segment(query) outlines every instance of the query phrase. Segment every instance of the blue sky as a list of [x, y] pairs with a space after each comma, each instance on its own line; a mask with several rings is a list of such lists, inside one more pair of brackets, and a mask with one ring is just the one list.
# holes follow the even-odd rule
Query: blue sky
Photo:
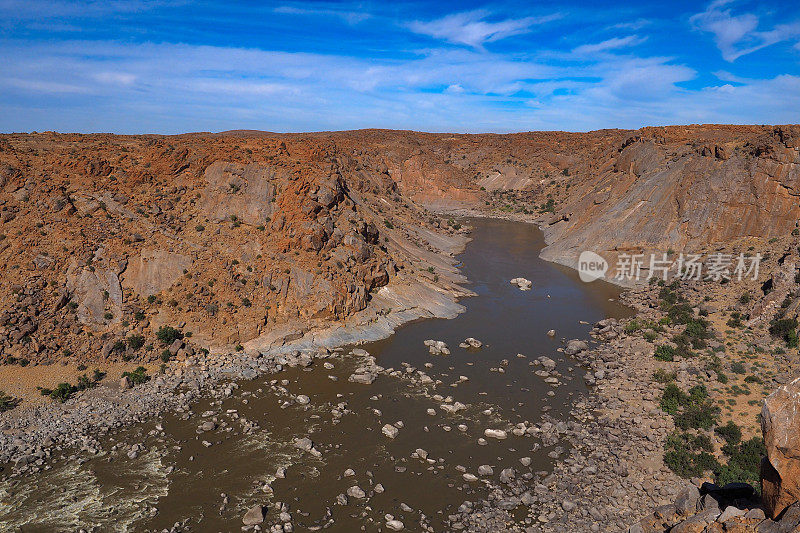
[[0, 131], [59, 131], [135, 133], [174, 133], [245, 128], [275, 131], [341, 130], [372, 127], [459, 132], [554, 130], [583, 131], [604, 128], [635, 128], [651, 125], [702, 123], [800, 123], [800, 2], [725, 0], [702, 3], [685, 1], [459, 2], [261, 2], [152, 0], [73, 2], [54, 0], [0, 0]]

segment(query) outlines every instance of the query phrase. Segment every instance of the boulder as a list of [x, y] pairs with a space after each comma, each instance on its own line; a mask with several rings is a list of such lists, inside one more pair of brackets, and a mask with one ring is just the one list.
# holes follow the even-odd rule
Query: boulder
[[531, 281], [521, 277], [517, 277], [519, 278], [514, 278], [510, 280], [510, 284], [517, 286], [520, 290], [525, 291], [531, 290], [532, 285]]
[[400, 531], [404, 529], [404, 525], [401, 521], [394, 519], [386, 521], [386, 527], [391, 530], [394, 531]]
[[576, 339], [571, 339], [573, 340], [568, 341], [567, 345], [564, 351], [568, 355], [574, 355], [580, 352], [588, 349], [588, 344], [584, 341]]
[[265, 512], [264, 507], [260, 505], [256, 505], [248, 510], [244, 516], [242, 520], [245, 526], [251, 526], [263, 523], [265, 518]]
[[387, 437], [393, 439], [397, 436], [399, 432], [397, 428], [394, 426], [390, 424], [385, 424], [382, 428], [382, 433]]
[[507, 434], [506, 431], [498, 429], [486, 429], [483, 434], [487, 437], [494, 438], [499, 440], [503, 440], [507, 438]]
[[356, 485], [348, 488], [346, 492], [348, 496], [357, 499], [362, 499], [366, 497], [365, 491]]
[[762, 411], [762, 430], [767, 456], [762, 462], [761, 482], [762, 486], [762, 497], [766, 514], [773, 519], [785, 509], [800, 499], [800, 415], [800, 377], [788, 384], [782, 386], [766, 398]]

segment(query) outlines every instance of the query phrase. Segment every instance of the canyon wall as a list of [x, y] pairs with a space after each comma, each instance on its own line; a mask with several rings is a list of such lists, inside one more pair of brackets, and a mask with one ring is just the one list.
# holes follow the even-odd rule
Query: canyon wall
[[433, 291], [452, 290], [455, 270], [447, 260], [464, 240], [458, 223], [427, 211], [473, 210], [491, 215], [525, 213], [542, 225], [548, 245], [541, 256], [574, 267], [580, 250], [592, 249], [612, 261], [620, 253], [703, 249], [749, 237], [768, 238], [793, 232], [800, 216], [800, 126], [677, 126], [633, 131], [607, 130], [585, 133], [541, 132], [500, 135], [461, 135], [379, 130], [283, 135], [244, 131], [172, 136], [128, 136], [45, 133], [0, 135], [0, 302], [0, 357], [35, 361], [66, 357], [124, 357], [119, 340], [172, 324], [192, 333], [200, 345], [233, 345], [298, 333], [298, 324], [340, 322], [364, 310], [382, 288], [398, 281], [424, 281]]

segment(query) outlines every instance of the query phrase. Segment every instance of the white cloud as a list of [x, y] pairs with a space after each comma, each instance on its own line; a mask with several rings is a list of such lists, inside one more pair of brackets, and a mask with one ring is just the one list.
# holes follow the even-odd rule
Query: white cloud
[[712, 33], [716, 44], [726, 61], [732, 62], [744, 55], [749, 54], [768, 46], [787, 40], [800, 37], [800, 22], [776, 25], [773, 29], [766, 31], [758, 31], [760, 20], [755, 14], [749, 13], [734, 15], [731, 9], [727, 8], [734, 0], [716, 0], [708, 6], [706, 10], [691, 17], [690, 22], [699, 30]]
[[462, 44], [481, 49], [485, 43], [497, 41], [511, 36], [531, 32], [533, 26], [543, 24], [558, 19], [562, 15], [554, 14], [538, 17], [527, 17], [519, 19], [507, 19], [496, 22], [488, 22], [484, 20], [489, 14], [484, 11], [472, 11], [468, 12], [451, 14], [439, 19], [427, 22], [415, 21], [408, 25], [409, 29], [414, 32], [457, 44]]
[[652, 24], [652, 20], [641, 18], [634, 21], [618, 23], [608, 27], [608, 29], [621, 29], [625, 30], [636, 31]]
[[371, 18], [371, 14], [366, 12], [360, 12], [344, 10], [326, 9], [318, 9], [302, 7], [298, 7], [289, 5], [275, 7], [274, 12], [282, 14], [320, 16], [333, 17], [337, 17], [342, 19], [350, 25], [355, 25]]
[[691, 90], [681, 85], [697, 76], [694, 70], [667, 57], [639, 58], [627, 55], [599, 54], [588, 64], [575, 65], [556, 59], [547, 62], [467, 49], [429, 50], [412, 57], [393, 60], [166, 43], [135, 44], [106, 41], [63, 41], [56, 43], [5, 43], [4, 77], [0, 77], [0, 111], [4, 130], [116, 131], [120, 133], [206, 131], [246, 128], [280, 131], [298, 131], [376, 127], [446, 131], [523, 131], [541, 129], [574, 130], [697, 122], [777, 123], [800, 122], [800, 77], [784, 76], [769, 80], [737, 79], [735, 83], [720, 76], [720, 84]]
[[631, 47], [638, 45], [646, 41], [648, 37], [640, 37], [636, 35], [612, 38], [598, 43], [581, 45], [572, 50], [575, 55], [590, 55], [607, 52], [613, 50]]
[[98, 72], [93, 75], [94, 79], [99, 82], [104, 83], [120, 85], [132, 85], [136, 80], [136, 76], [132, 74], [123, 72]]

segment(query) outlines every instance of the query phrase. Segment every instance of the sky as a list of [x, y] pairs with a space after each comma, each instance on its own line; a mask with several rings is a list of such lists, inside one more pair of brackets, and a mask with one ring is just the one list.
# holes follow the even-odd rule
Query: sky
[[0, 0], [0, 132], [39, 131], [141, 133], [172, 133], [253, 129], [280, 132], [383, 128], [446, 132], [576, 131], [696, 123], [779, 124], [800, 123], [800, 2], [794, 0], [751, 2], [743, 0], [685, 1], [511, 1], [275, 2], [155, 0], [118, 1]]

